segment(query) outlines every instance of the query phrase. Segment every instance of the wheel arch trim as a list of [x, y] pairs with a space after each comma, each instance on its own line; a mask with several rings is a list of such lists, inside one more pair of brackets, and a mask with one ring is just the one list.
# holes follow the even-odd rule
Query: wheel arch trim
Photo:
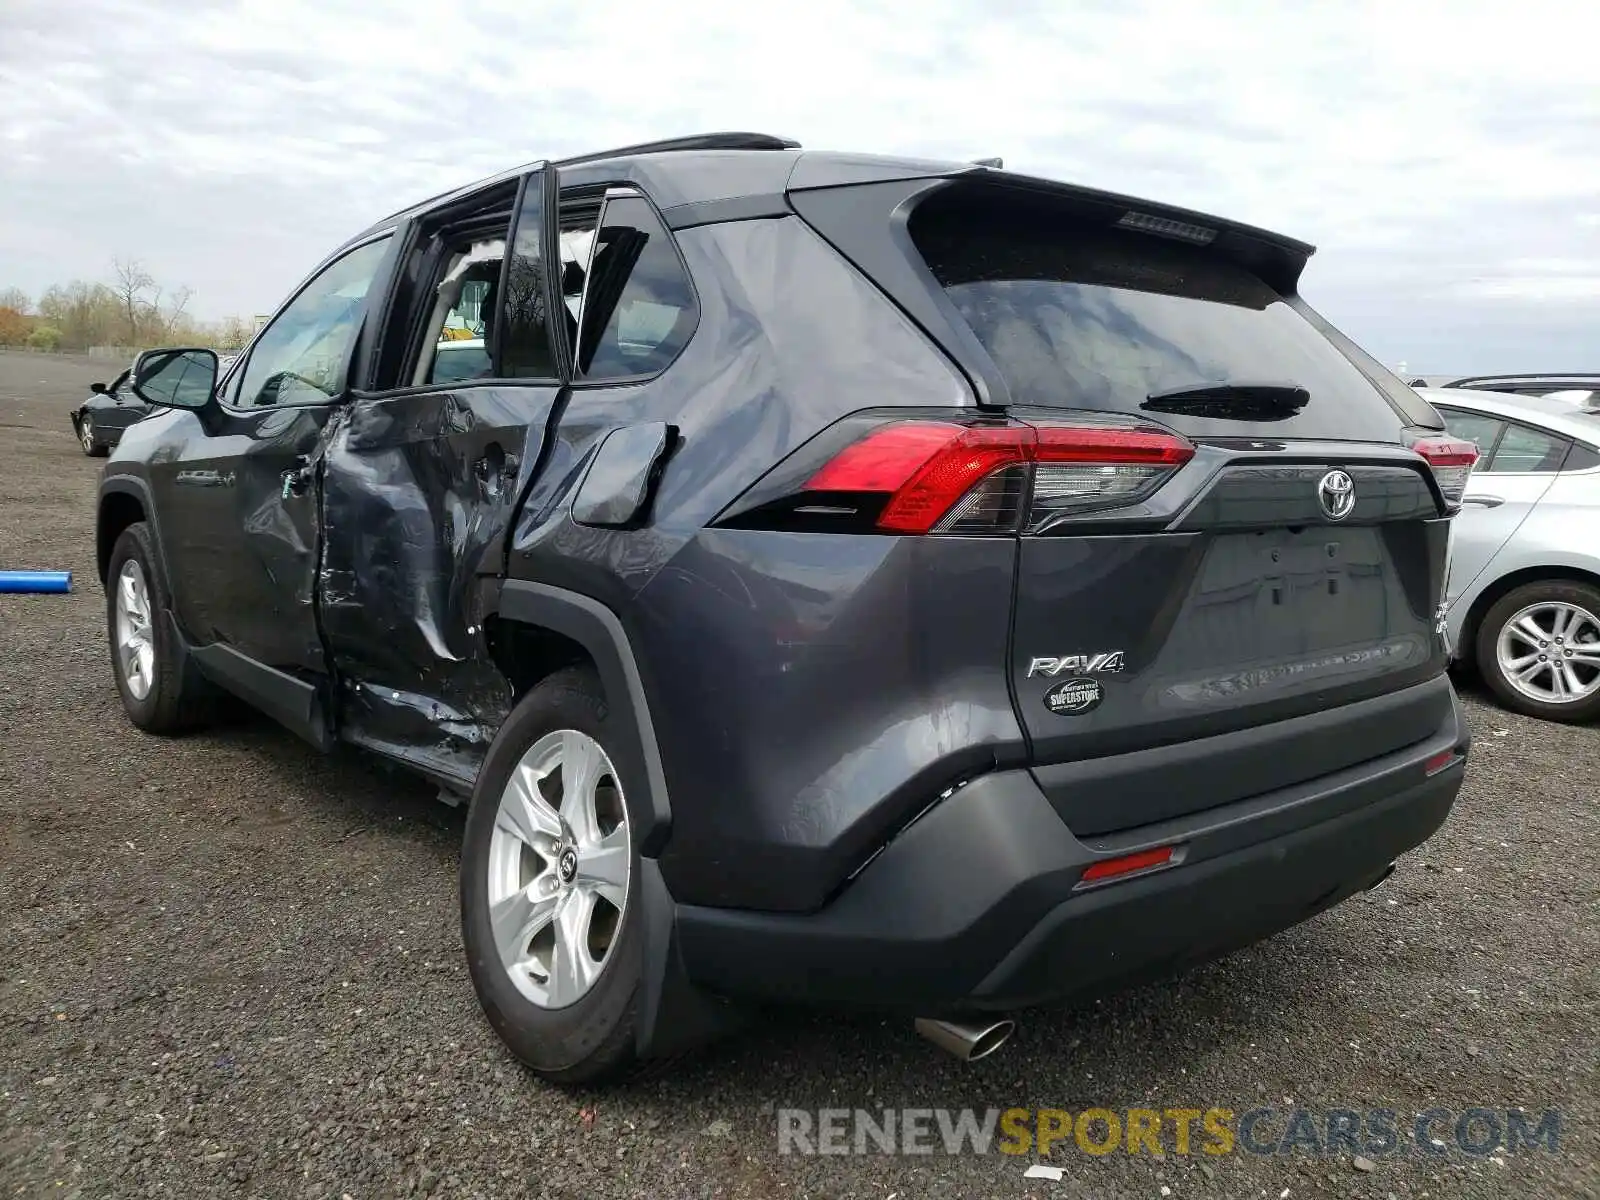
[[[551, 585], [519, 580], [506, 580], [501, 587], [497, 606], [499, 619], [549, 629], [575, 641], [589, 653], [598, 671], [608, 702], [628, 714], [622, 724], [622, 735], [629, 744], [623, 748], [638, 770], [637, 780], [643, 784], [644, 805], [630, 807], [630, 818], [638, 824], [641, 857], [657, 857], [671, 830], [671, 812], [665, 773], [641, 673], [622, 624], [610, 608], [588, 596]], [[629, 793], [636, 793], [636, 782], [630, 781]]]
[[[703, 993], [688, 976], [677, 935], [677, 906], [661, 874], [657, 858], [670, 833], [671, 813], [662, 760], [641, 673], [622, 623], [610, 608], [589, 596], [550, 585], [520, 580], [503, 581], [496, 608], [499, 619], [548, 629], [568, 637], [587, 650], [598, 670], [608, 703], [625, 709], [629, 718], [621, 722], [625, 756], [637, 765], [644, 788], [643, 805], [630, 804], [630, 818], [638, 824], [640, 848], [638, 891], [644, 955], [635, 1051], [644, 1059], [674, 1058], [745, 1020], [740, 1010]], [[639, 789], [631, 781], [626, 794], [637, 797]]]
[[101, 582], [105, 584], [106, 568], [115, 543], [102, 544], [102, 529], [107, 499], [114, 495], [129, 496], [138, 502], [143, 514], [143, 519], [150, 531], [164, 583], [170, 594], [172, 578], [165, 551], [165, 544], [150, 487], [144, 479], [130, 474], [107, 475], [99, 486], [96, 503], [96, 566]]

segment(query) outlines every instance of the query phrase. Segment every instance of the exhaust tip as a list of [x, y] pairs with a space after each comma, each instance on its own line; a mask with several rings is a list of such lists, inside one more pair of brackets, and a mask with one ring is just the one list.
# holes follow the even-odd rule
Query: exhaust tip
[[1391, 877], [1397, 868], [1397, 862], [1391, 862], [1378, 877], [1371, 881], [1363, 890], [1369, 892], [1377, 888]]
[[1009, 1019], [972, 1023], [918, 1017], [913, 1024], [917, 1033], [962, 1061], [972, 1062], [988, 1056], [1000, 1048], [1010, 1037], [1015, 1029], [1015, 1022]]

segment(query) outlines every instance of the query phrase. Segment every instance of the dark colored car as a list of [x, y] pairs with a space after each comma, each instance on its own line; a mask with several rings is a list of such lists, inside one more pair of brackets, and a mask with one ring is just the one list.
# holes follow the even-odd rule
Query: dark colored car
[[130, 370], [119, 374], [110, 384], [91, 384], [91, 393], [70, 415], [74, 433], [86, 456], [104, 457], [117, 445], [126, 429], [152, 412], [152, 406], [136, 395], [130, 384]]
[[[155, 408], [137, 394], [130, 383], [131, 367], [119, 375], [109, 384], [92, 384], [90, 396], [70, 414], [73, 431], [87, 457], [105, 457], [119, 442], [126, 429], [149, 414]], [[219, 359], [219, 369], [231, 363], [236, 356], [229, 355]]]
[[[213, 389], [210, 352], [173, 349], [141, 357], [140, 391], [170, 408], [131, 429], [103, 475], [96, 543], [122, 700], [136, 726], [169, 733], [204, 719], [220, 686], [322, 747], [365, 746], [470, 799], [460, 877], [464, 945], [482, 1007], [510, 1049], [548, 1079], [608, 1079], [639, 1059], [678, 1053], [734, 1023], [752, 1001], [775, 1000], [898, 1011], [967, 1057], [1002, 1041], [1010, 1009], [1083, 997], [1253, 943], [1377, 883], [1448, 816], [1469, 749], [1439, 624], [1450, 525], [1475, 454], [1447, 437], [1435, 411], [1303, 304], [1296, 287], [1310, 246], [1184, 210], [975, 165], [818, 153], [760, 135], [710, 135], [521, 168], [409, 208], [370, 227], [316, 268]], [[482, 330], [479, 373], [435, 378], [439, 349], [457, 329]]]

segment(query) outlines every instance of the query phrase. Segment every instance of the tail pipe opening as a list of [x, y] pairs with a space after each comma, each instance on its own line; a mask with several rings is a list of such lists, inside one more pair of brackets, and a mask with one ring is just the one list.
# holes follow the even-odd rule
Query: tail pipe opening
[[962, 1061], [975, 1061], [991, 1054], [1002, 1046], [1015, 1031], [1015, 1022], [1008, 1019], [971, 1023], [928, 1018], [916, 1018], [914, 1025], [917, 1033]]

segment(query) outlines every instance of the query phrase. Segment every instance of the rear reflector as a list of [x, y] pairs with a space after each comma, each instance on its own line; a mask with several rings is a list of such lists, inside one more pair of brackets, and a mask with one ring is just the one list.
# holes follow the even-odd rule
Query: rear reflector
[[1078, 886], [1103, 882], [1173, 864], [1175, 847], [1168, 846], [1095, 862], [1083, 871]]
[[1194, 455], [1194, 446], [1179, 436], [1156, 428], [1091, 425], [962, 425], [933, 421], [902, 421], [880, 427], [838, 453], [804, 483], [806, 493], [886, 494], [876, 528], [894, 533], [987, 532], [1012, 526], [1027, 485], [1026, 468], [1034, 464], [1033, 504], [1044, 516], [1130, 504], [1145, 496]]
[[1426, 760], [1424, 764], [1425, 775], [1431, 777], [1454, 765], [1461, 757], [1453, 748], [1435, 755]]
[[1477, 447], [1471, 442], [1446, 436], [1424, 438], [1414, 442], [1411, 448], [1428, 461], [1442, 493], [1450, 504], [1457, 505], [1461, 502], [1471, 472], [1479, 456]]

